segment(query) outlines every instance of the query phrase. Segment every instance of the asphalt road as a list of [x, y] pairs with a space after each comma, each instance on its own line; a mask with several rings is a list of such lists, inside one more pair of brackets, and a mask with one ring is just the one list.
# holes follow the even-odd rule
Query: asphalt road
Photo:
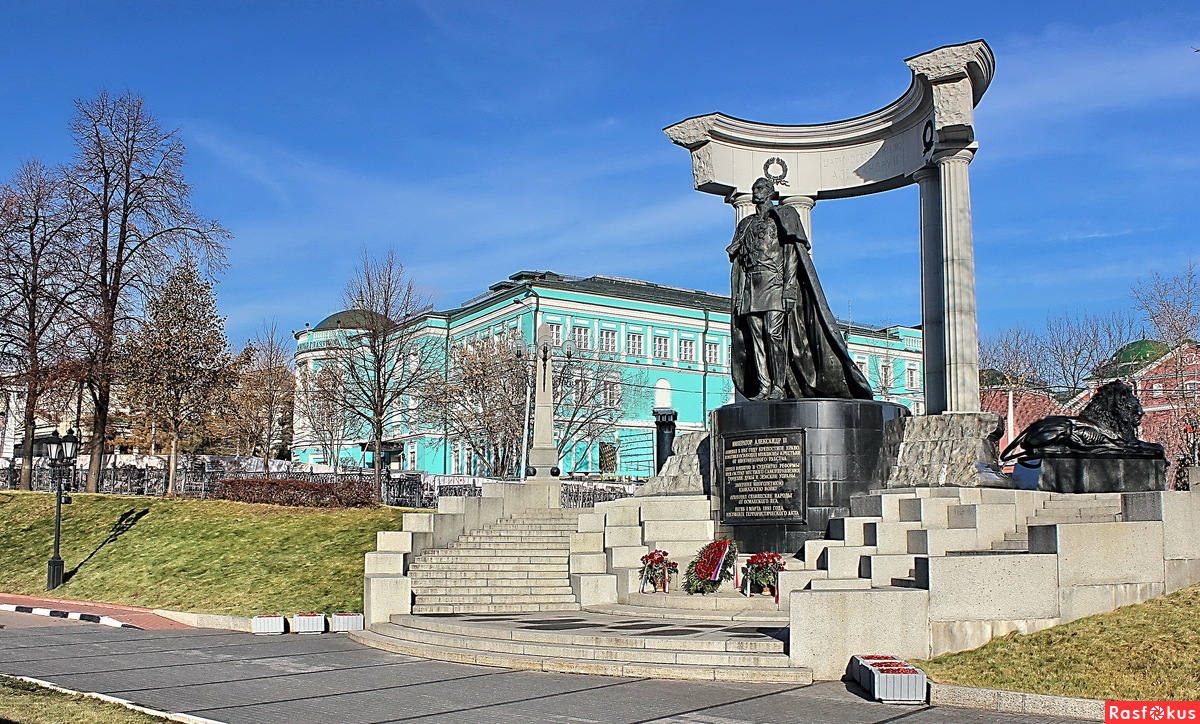
[[338, 635], [260, 637], [216, 630], [141, 631], [70, 622], [25, 614], [0, 613], [0, 673], [30, 676], [76, 690], [102, 692], [162, 711], [189, 714], [227, 723], [356, 724], [391, 722], [444, 722], [499, 723], [558, 722], [575, 724], [652, 722], [728, 724], [804, 722], [921, 724], [947, 722], [1004, 724], [1030, 722], [1074, 724], [1073, 720], [1009, 715], [964, 709], [885, 705], [867, 701], [841, 681], [807, 686], [653, 680], [530, 672], [437, 662], [367, 648]]

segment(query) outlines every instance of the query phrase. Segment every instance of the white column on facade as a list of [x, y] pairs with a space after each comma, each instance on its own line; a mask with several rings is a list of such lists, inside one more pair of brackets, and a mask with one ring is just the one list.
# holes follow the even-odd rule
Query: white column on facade
[[790, 206], [796, 210], [800, 217], [805, 234], [810, 244], [809, 252], [811, 257], [812, 231], [811, 216], [816, 200], [810, 196], [795, 195], [793, 196], [786, 196], [781, 198], [781, 205]]
[[943, 260], [941, 216], [941, 189], [937, 166], [928, 166], [917, 171], [913, 177], [919, 185], [920, 199], [920, 253], [924, 390], [926, 414], [940, 414], [946, 410], [946, 375], [944, 349]]
[[934, 160], [939, 169], [943, 266], [943, 303], [946, 405], [946, 412], [976, 412], [980, 411], [978, 346], [973, 239], [968, 168], [974, 154], [974, 147], [966, 147], [936, 155]]
[[755, 211], [755, 206], [751, 194], [747, 193], [732, 193], [726, 198], [726, 202], [732, 205], [735, 211], [735, 225]]

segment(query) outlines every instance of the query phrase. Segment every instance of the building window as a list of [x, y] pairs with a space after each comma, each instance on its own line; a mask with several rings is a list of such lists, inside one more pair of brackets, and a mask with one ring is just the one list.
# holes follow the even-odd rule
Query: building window
[[922, 342], [920, 338], [910, 336], [904, 338], [904, 348], [907, 350], [920, 350], [922, 347]]
[[627, 336], [627, 354], [633, 356], [642, 356], [644, 353], [644, 335], [639, 333], [629, 333]]
[[605, 379], [602, 392], [603, 396], [603, 403], [605, 407], [613, 409], [618, 408], [621, 403], [621, 394], [620, 381], [615, 378], [611, 377]]
[[910, 363], [907, 368], [906, 372], [907, 376], [907, 388], [910, 390], [920, 390], [920, 380], [919, 371], [914, 363]]
[[562, 345], [563, 339], [563, 324], [551, 323], [549, 325], [551, 336], [551, 341], [552, 345], [557, 347]]
[[688, 339], [681, 339], [679, 343], [679, 357], [681, 361], [695, 362], [695, 341]]
[[415, 441], [408, 446], [408, 470], [417, 470], [417, 446]]
[[601, 352], [610, 353], [615, 353], [618, 351], [617, 332], [613, 330], [601, 330], [599, 340]]
[[656, 358], [665, 359], [669, 358], [670, 354], [669, 349], [669, 338], [664, 336], [656, 336], [654, 338], [654, 355]]
[[457, 444], [452, 448], [451, 461], [452, 465], [451, 474], [456, 475], [460, 475], [462, 471], [462, 452], [461, 445]]
[[894, 380], [893, 369], [893, 363], [889, 360], [881, 360], [879, 367], [879, 377], [881, 387], [886, 391], [892, 388]]
[[572, 331], [574, 341], [577, 347], [581, 350], [587, 350], [591, 348], [591, 329], [588, 327], [573, 326]]
[[1161, 384], [1157, 383], [1152, 386], [1153, 393], [1153, 397], [1159, 398], [1163, 397], [1163, 385]]
[[912, 412], [917, 415], [923, 415], [925, 412], [925, 405], [923, 401], [918, 400], [913, 402]]
[[869, 376], [868, 365], [868, 359], [865, 355], [857, 354], [853, 357], [856, 364], [862, 373]]
[[712, 342], [705, 342], [705, 358], [707, 363], [715, 365], [720, 363], [720, 347], [718, 343]]

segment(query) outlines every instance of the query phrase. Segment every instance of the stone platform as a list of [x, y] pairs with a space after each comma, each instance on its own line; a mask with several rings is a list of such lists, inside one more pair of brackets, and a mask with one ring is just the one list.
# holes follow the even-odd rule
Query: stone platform
[[1041, 459], [1039, 490], [1067, 493], [1109, 493], [1165, 490], [1167, 462], [1161, 455], [1154, 456], [1102, 455], [1092, 454], [1088, 455], [1047, 455]]
[[368, 631], [351, 633], [353, 639], [377, 648], [438, 660], [529, 670], [671, 679], [812, 683], [810, 669], [792, 666], [785, 651], [786, 621], [705, 621], [612, 615], [584, 611], [571, 613], [471, 614], [448, 616], [393, 615], [389, 623], [373, 625]]

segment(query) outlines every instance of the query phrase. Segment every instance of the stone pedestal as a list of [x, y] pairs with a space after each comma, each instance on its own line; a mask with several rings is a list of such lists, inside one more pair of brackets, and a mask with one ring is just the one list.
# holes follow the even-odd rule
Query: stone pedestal
[[676, 436], [673, 441], [670, 456], [666, 460], [658, 474], [652, 477], [635, 491], [635, 497], [656, 496], [683, 496], [708, 495], [711, 489], [710, 480], [710, 437], [708, 432], [694, 432]]
[[1009, 477], [1000, 472], [997, 447], [1002, 431], [1002, 417], [993, 413], [946, 413], [948, 414], [907, 417], [896, 420], [887, 427], [884, 454], [890, 466], [886, 487], [897, 488], [941, 486], [994, 487], [1012, 488], [1013, 484]]
[[1167, 463], [1162, 457], [1096, 456], [1048, 455], [1042, 459], [1039, 489], [1045, 491], [1068, 493], [1102, 493], [1159, 491], [1165, 489]]
[[743, 552], [768, 550], [789, 554], [802, 548], [804, 540], [824, 535], [829, 518], [849, 514], [850, 496], [883, 486], [886, 470], [881, 453], [886, 425], [909, 414], [904, 406], [890, 402], [837, 399], [751, 401], [729, 404], [712, 412], [713, 495], [722, 500], [721, 521]]

